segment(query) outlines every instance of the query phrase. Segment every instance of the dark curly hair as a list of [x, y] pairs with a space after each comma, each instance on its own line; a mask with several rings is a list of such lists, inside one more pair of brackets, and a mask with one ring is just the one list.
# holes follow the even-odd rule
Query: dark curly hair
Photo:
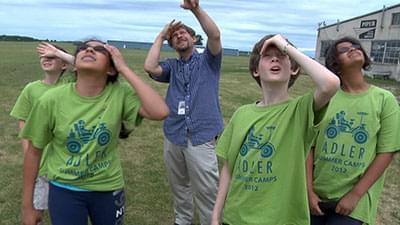
[[[255, 44], [251, 53], [250, 52], [249, 65], [249, 70], [251, 75], [256, 81], [261, 88], [261, 83], [260, 78], [259, 76], [255, 77], [253, 73], [257, 71], [258, 67], [261, 57], [260, 52], [263, 45], [265, 41], [276, 35], [274, 34], [270, 34], [272, 35], [266, 35]], [[300, 69], [297, 74], [291, 76], [288, 84], [288, 88], [292, 86], [297, 78], [300, 72]], [[300, 67], [297, 63], [296, 61], [289, 57], [291, 64], [291, 68], [294, 72], [295, 71]], [[289, 44], [295, 47], [294, 45], [287, 40]]]
[[361, 67], [365, 70], [368, 70], [370, 66], [371, 62], [370, 58], [369, 57], [366, 53], [359, 40], [356, 39], [352, 37], [346, 36], [335, 41], [330, 45], [326, 52], [325, 57], [325, 66], [331, 71], [336, 74], [340, 79], [341, 70], [341, 66], [338, 58], [337, 49], [336, 49], [338, 44], [345, 42], [350, 42], [348, 43], [356, 44], [361, 46], [361, 50], [363, 54], [365, 60], [363, 66]]

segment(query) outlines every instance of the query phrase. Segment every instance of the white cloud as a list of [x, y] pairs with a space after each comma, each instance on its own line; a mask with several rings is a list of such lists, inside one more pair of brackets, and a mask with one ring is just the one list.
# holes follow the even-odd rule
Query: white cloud
[[[56, 0], [0, 0], [1, 9], [0, 16], [0, 34], [14, 34], [30, 36], [43, 39], [72, 40], [80, 40], [86, 37], [95, 36], [110, 39], [151, 42], [166, 23], [175, 18], [195, 28], [198, 33], [205, 37], [199, 24], [191, 13], [180, 8], [181, 0], [85, 0], [66, 0], [62, 1]], [[221, 29], [223, 45], [230, 48], [238, 48], [244, 50], [250, 50], [256, 41], [267, 34], [280, 33], [286, 36], [300, 49], [307, 51], [314, 51], [317, 26], [319, 22], [325, 21], [329, 24], [334, 23], [337, 19], [344, 20], [381, 9], [383, 5], [390, 6], [399, 3], [394, 0], [369, 1], [327, 0], [320, 0], [316, 1], [306, 0], [291, 1], [287, 0], [261, 0], [257, 1], [235, 0], [199, 0], [202, 6], [216, 22]]]

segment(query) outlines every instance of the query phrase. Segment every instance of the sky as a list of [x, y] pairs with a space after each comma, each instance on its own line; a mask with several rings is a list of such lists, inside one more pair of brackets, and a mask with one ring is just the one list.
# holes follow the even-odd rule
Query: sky
[[[28, 36], [36, 38], [63, 41], [76, 41], [95, 37], [102, 40], [118, 40], [148, 42], [152, 42], [165, 25], [173, 19], [181, 21], [192, 27], [206, 40], [206, 36], [191, 11], [180, 8], [181, 0], [58, 0], [0, 0], [0, 35], [15, 35]], [[200, 0], [200, 5], [214, 20], [220, 29], [223, 47], [249, 51], [256, 42], [265, 35], [279, 33], [285, 36], [301, 50], [310, 56], [314, 56], [318, 24], [324, 21], [328, 25], [341, 21], [349, 19], [382, 9], [384, 5], [388, 7], [399, 4], [399, 0], [298, 0], [294, 1], [284, 0]]]

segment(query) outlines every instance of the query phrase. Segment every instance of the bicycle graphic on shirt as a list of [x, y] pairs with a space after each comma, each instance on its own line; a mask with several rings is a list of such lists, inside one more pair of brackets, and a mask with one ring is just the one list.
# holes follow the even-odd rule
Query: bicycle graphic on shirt
[[74, 123], [74, 129], [70, 131], [69, 135], [67, 139], [67, 143], [66, 145], [68, 150], [72, 153], [77, 153], [81, 150], [82, 146], [88, 143], [92, 140], [97, 140], [97, 142], [100, 146], [104, 146], [105, 145], [110, 141], [111, 137], [111, 131], [106, 128], [105, 123], [100, 123], [98, 127], [94, 126], [90, 129], [86, 129], [85, 126], [85, 121], [79, 119], [78, 123]]
[[263, 158], [266, 158], [271, 157], [275, 150], [273, 145], [270, 141], [273, 131], [275, 128], [275, 126], [269, 126], [265, 128], [270, 131], [269, 132], [269, 136], [266, 141], [267, 142], [261, 143], [261, 141], [263, 138], [263, 134], [260, 134], [257, 136], [254, 135], [254, 128], [252, 127], [247, 135], [245, 142], [242, 145], [240, 149], [240, 156], [244, 156], [248, 153], [250, 149], [260, 150], [261, 153], [260, 153]]
[[368, 139], [368, 133], [366, 129], [366, 125], [363, 121], [364, 116], [368, 115], [368, 114], [364, 112], [360, 112], [356, 113], [360, 116], [360, 121], [358, 125], [354, 125], [354, 119], [350, 119], [349, 121], [345, 119], [345, 112], [343, 111], [338, 112], [340, 113], [336, 113], [336, 121], [334, 117], [329, 124], [325, 131], [326, 136], [331, 139], [336, 137], [340, 133], [351, 133], [355, 142], [361, 144], [365, 143]]

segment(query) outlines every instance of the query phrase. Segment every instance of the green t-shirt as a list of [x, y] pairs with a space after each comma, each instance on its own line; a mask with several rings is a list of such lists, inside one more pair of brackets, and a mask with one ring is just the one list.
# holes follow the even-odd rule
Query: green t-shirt
[[34, 146], [41, 149], [49, 145], [47, 153], [48, 180], [54, 181], [83, 189], [95, 191], [110, 191], [122, 188], [124, 184], [119, 156], [117, 152], [117, 144], [121, 123], [138, 125], [143, 118], [139, 115], [140, 100], [128, 84], [116, 82], [108, 84], [99, 96], [91, 97], [83, 97], [76, 92], [75, 83], [66, 84], [48, 91], [42, 96], [30, 115], [21, 133], [21, 137], [31, 140]]
[[26, 85], [19, 96], [10, 114], [12, 116], [17, 119], [26, 121], [33, 107], [37, 103], [39, 99], [44, 93], [52, 88], [56, 87], [56, 85], [51, 85], [44, 83], [40, 80], [37, 80]]
[[[378, 153], [389, 152], [393, 152], [400, 149], [399, 126], [400, 122], [399, 111], [399, 106], [394, 96], [388, 91], [374, 86], [370, 86], [369, 90], [363, 93], [357, 94], [350, 94], [340, 90], [332, 99], [326, 113], [325, 118], [321, 123], [319, 129], [320, 131], [316, 140], [316, 145], [314, 157], [313, 189], [322, 200], [338, 200], [350, 191], [367, 169]], [[350, 216], [369, 224], [375, 224], [378, 199], [383, 188], [384, 176], [382, 176], [368, 191], [361, 199], [356, 207]]]
[[[41, 80], [37, 80], [26, 85], [19, 96], [10, 114], [12, 116], [17, 119], [25, 121], [27, 120], [30, 113], [33, 108], [37, 103], [40, 97], [47, 91], [63, 83], [64, 82], [59, 82], [54, 85], [47, 84], [42, 82]], [[40, 165], [39, 176], [46, 176], [46, 166], [44, 166], [46, 159], [45, 153], [44, 155], [41, 160]], [[46, 149], [45, 147], [44, 153]]]
[[217, 155], [228, 161], [231, 176], [231, 180], [224, 207], [224, 222], [233, 225], [309, 225], [309, 213], [306, 186], [305, 167], [305, 160], [316, 133], [314, 123], [313, 100], [313, 94], [311, 93], [298, 98], [274, 105], [265, 107], [259, 107], [255, 104], [245, 105], [239, 108], [234, 114], [219, 140], [216, 149]]

